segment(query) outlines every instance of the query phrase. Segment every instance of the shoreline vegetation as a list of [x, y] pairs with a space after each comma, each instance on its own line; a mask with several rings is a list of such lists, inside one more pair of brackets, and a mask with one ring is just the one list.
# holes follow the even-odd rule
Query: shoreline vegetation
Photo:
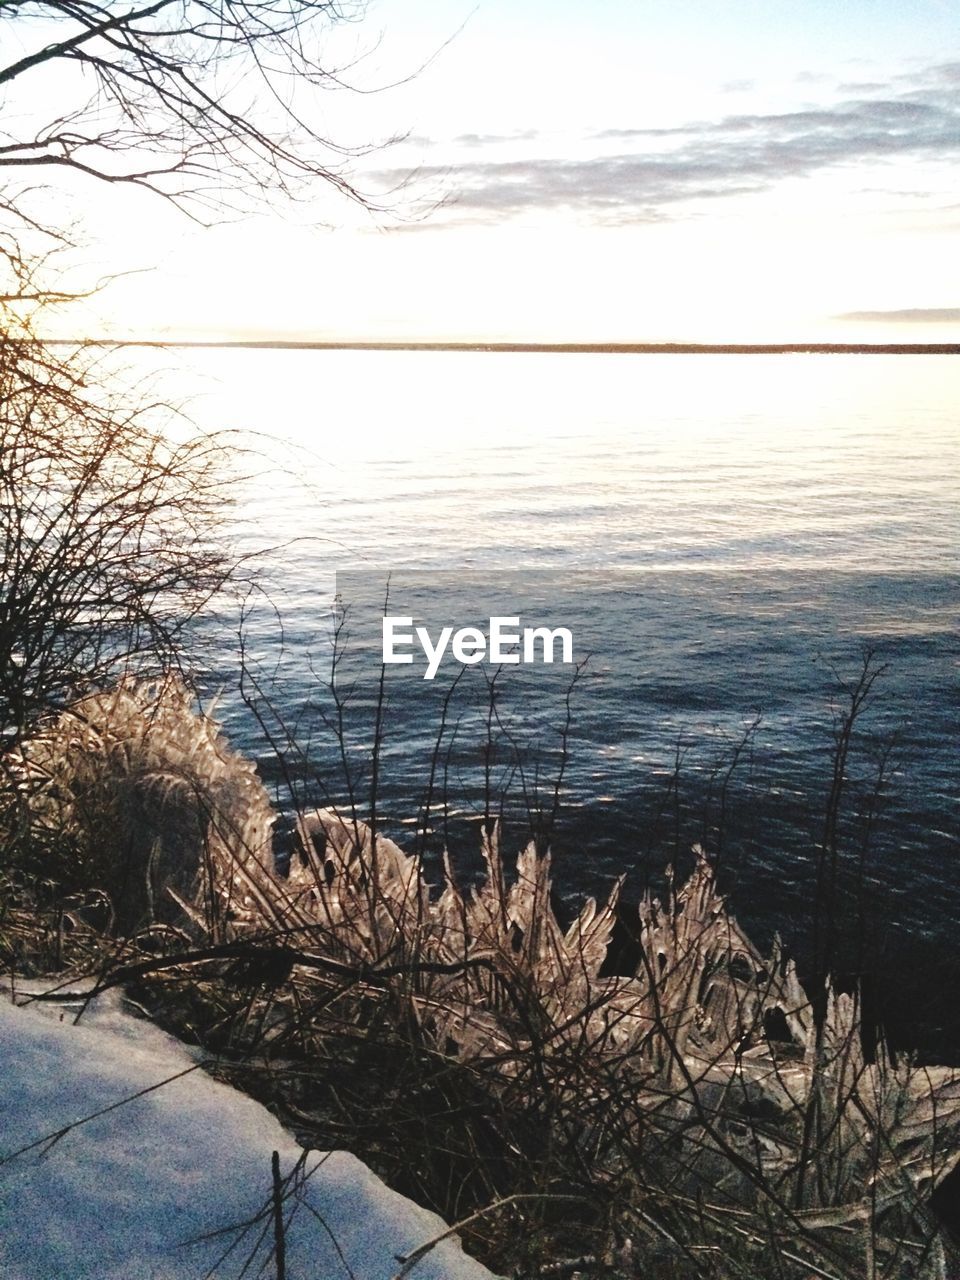
[[667, 354], [690, 355], [734, 354], [739, 355], [792, 354], [935, 355], [960, 355], [960, 343], [770, 343], [728, 344], [663, 342], [659, 343], [573, 343], [451, 342], [260, 339], [220, 340], [177, 339], [163, 340], [102, 338], [48, 339], [32, 339], [36, 345], [110, 348], [287, 350], [414, 351], [555, 354]]
[[[462, 885], [449, 862], [431, 884], [422, 860], [386, 837], [374, 788], [338, 810], [281, 804], [177, 678], [153, 681], [127, 680], [42, 720], [7, 758], [6, 831], [26, 859], [0, 925], [6, 969], [59, 974], [56, 987], [33, 999], [66, 1003], [120, 987], [152, 1019], [215, 1058], [215, 1075], [265, 1103], [309, 1150], [349, 1149], [399, 1192], [460, 1227], [469, 1252], [510, 1280], [579, 1274], [587, 1280], [631, 1280], [654, 1273], [672, 1280], [732, 1280], [736, 1278], [945, 1280], [955, 1274], [956, 1247], [940, 1217], [960, 1155], [960, 1071], [892, 1053], [864, 1018], [859, 993], [838, 990], [833, 974], [837, 850], [826, 835], [822, 871], [824, 947], [820, 981], [804, 985], [777, 941], [761, 954], [730, 913], [707, 854], [695, 847], [692, 869], [636, 903], [587, 899], [569, 923], [555, 916], [550, 855], [533, 840], [508, 869], [494, 809], [481, 830], [485, 876], [473, 888]], [[620, 908], [630, 911], [637, 951], [628, 970], [606, 964]], [[283, 820], [296, 817], [285, 857]]]

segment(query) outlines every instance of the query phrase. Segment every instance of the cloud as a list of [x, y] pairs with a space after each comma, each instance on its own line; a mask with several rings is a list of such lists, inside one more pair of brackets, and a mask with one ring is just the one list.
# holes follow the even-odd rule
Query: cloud
[[857, 311], [841, 314], [836, 319], [847, 321], [870, 321], [914, 323], [960, 323], [960, 307], [954, 308], [914, 308], [893, 310]]
[[462, 134], [454, 139], [454, 144], [471, 147], [479, 147], [528, 141], [534, 140], [537, 136], [536, 130], [527, 130], [506, 134], [486, 134], [468, 133]]
[[939, 84], [949, 88], [960, 86], [960, 61], [951, 61], [936, 64], [919, 73], [915, 73], [903, 78], [922, 87], [928, 84]]
[[838, 89], [841, 93], [850, 94], [877, 93], [885, 93], [889, 91], [890, 85], [877, 81], [849, 81], [838, 84]]
[[[609, 128], [580, 139], [579, 156], [544, 155], [549, 144], [537, 135], [519, 133], [508, 139], [529, 152], [525, 157], [484, 156], [484, 148], [507, 141], [502, 137], [467, 135], [458, 140], [465, 156], [460, 163], [422, 167], [417, 177], [452, 188], [446, 215], [469, 221], [505, 218], [530, 210], [569, 209], [605, 222], [628, 223], [680, 215], [687, 203], [763, 191], [788, 178], [806, 178], [838, 166], [865, 166], [892, 160], [955, 160], [960, 158], [960, 114], [955, 87], [960, 81], [960, 63], [944, 63], [896, 79], [879, 95], [865, 90], [830, 106], [775, 113], [730, 114], [718, 120], [696, 121], [669, 128]], [[382, 181], [397, 180], [394, 173], [377, 175]]]

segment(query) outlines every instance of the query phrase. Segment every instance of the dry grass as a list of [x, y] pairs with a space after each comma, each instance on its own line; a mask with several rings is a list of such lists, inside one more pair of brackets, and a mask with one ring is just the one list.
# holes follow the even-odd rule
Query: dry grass
[[75, 877], [110, 896], [129, 941], [102, 981], [131, 983], [161, 1017], [222, 1051], [225, 1074], [272, 1104], [309, 1145], [351, 1147], [401, 1189], [453, 1220], [472, 1219], [464, 1237], [488, 1263], [514, 1276], [852, 1277], [948, 1280], [951, 1250], [925, 1206], [960, 1157], [960, 1074], [863, 1052], [857, 997], [828, 990], [816, 1014], [787, 957], [760, 954], [730, 914], [701, 850], [690, 878], [660, 899], [646, 894], [633, 919], [641, 959], [632, 975], [602, 976], [620, 886], [603, 905], [588, 900], [570, 926], [562, 928], [551, 906], [550, 859], [530, 844], [507, 875], [495, 827], [484, 836], [485, 881], [464, 892], [448, 865], [442, 886], [428, 885], [420, 861], [355, 817], [326, 809], [299, 814], [297, 849], [288, 876], [275, 872], [269, 847], [274, 811], [251, 765], [229, 749], [177, 684], [129, 685], [80, 703], [25, 745], [15, 764], [20, 832], [61, 862], [76, 855]]

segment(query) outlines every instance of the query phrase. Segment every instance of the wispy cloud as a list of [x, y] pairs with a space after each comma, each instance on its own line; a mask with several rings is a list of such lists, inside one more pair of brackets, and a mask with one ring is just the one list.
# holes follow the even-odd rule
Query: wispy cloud
[[[421, 167], [420, 178], [452, 187], [450, 215], [469, 221], [508, 217], [530, 210], [567, 208], [606, 222], [623, 224], [673, 216], [684, 203], [764, 191], [785, 178], [805, 178], [837, 166], [866, 165], [897, 159], [960, 159], [960, 111], [956, 89], [960, 76], [960, 62], [946, 63], [897, 78], [880, 93], [861, 85], [858, 94], [830, 106], [775, 113], [730, 114], [716, 121], [697, 121], [671, 128], [610, 128], [581, 139], [576, 157], [538, 154], [532, 148], [548, 144], [534, 135], [517, 133], [509, 138], [466, 135], [456, 140], [461, 156], [454, 164]], [[503, 143], [511, 143], [511, 154], [503, 156]]]
[[848, 321], [871, 321], [905, 323], [960, 323], [960, 307], [954, 308], [914, 308], [890, 310], [870, 310], [849, 312], [839, 315], [836, 319]]
[[527, 130], [508, 134], [483, 134], [471, 133], [461, 134], [453, 140], [455, 144], [471, 147], [478, 147], [534, 141], [538, 136], [535, 130]]

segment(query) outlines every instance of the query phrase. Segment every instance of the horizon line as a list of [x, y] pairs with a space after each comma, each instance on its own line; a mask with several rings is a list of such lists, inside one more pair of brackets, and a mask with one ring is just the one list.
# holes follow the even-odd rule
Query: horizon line
[[377, 340], [247, 339], [35, 338], [21, 341], [44, 346], [81, 346], [157, 348], [303, 350], [439, 351], [466, 352], [589, 354], [786, 354], [801, 353], [824, 354], [960, 354], [960, 343], [906, 343], [900, 342], [854, 343], [820, 342], [762, 343], [628, 342], [525, 342]]

